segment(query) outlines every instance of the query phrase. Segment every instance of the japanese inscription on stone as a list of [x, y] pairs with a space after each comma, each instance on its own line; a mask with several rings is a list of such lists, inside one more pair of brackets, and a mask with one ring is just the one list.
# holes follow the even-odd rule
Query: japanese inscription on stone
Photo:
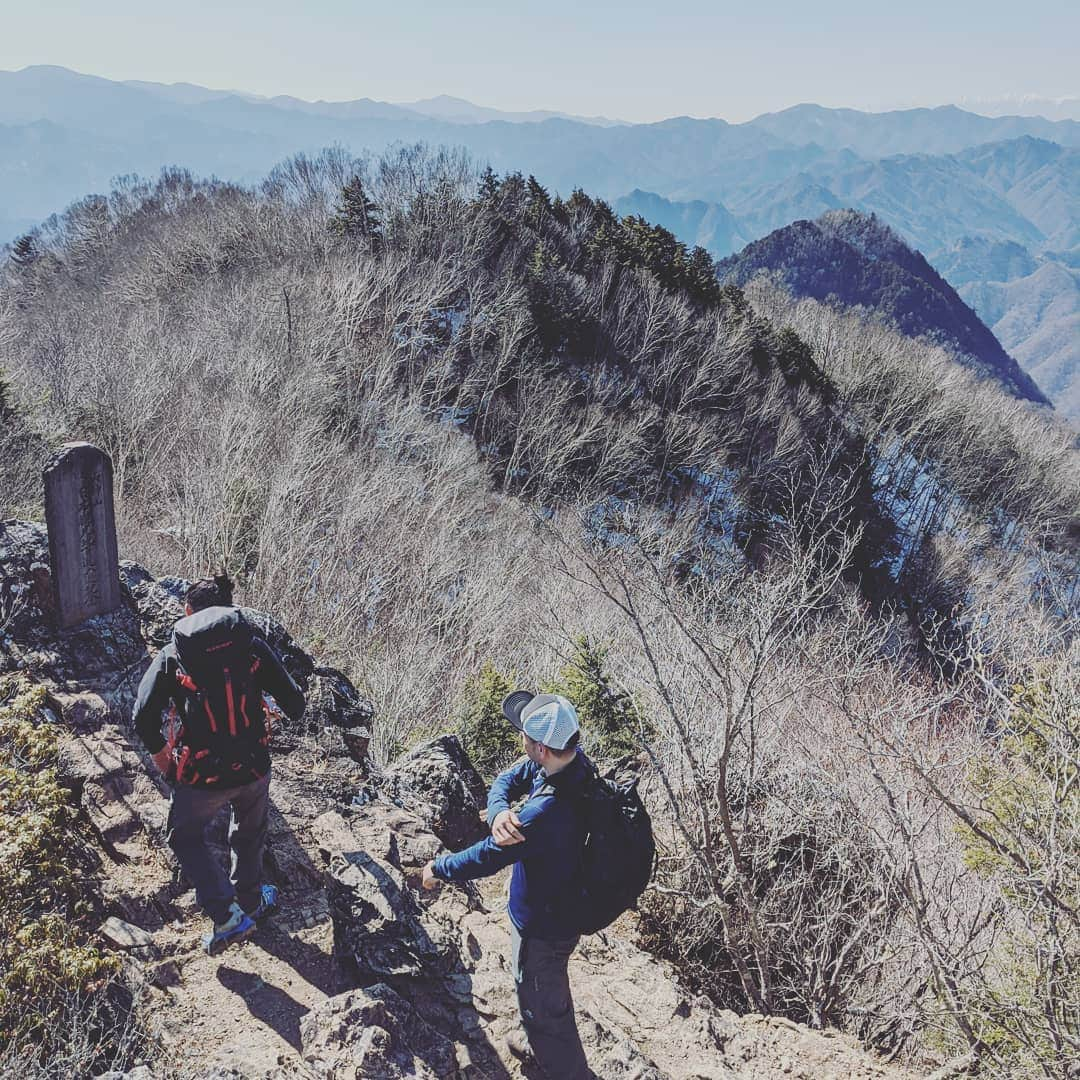
[[108, 455], [88, 443], [70, 443], [64, 445], [44, 468], [46, 520], [49, 538], [51, 570], [56, 599], [58, 622], [62, 628], [74, 626], [93, 616], [114, 610], [121, 601], [113, 500], [112, 466]]

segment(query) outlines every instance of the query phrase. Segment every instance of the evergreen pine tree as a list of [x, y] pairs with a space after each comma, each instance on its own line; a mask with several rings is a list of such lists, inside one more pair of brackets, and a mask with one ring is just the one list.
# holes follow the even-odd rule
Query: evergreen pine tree
[[478, 191], [478, 198], [484, 201], [492, 201], [498, 195], [500, 184], [498, 176], [489, 164], [485, 168], [480, 181]]
[[463, 747], [479, 773], [489, 780], [513, 761], [521, 752], [520, 737], [504, 718], [501, 707], [503, 699], [514, 689], [513, 680], [501, 672], [490, 662], [486, 662], [478, 673], [466, 682], [456, 730]]
[[637, 707], [630, 695], [615, 686], [607, 669], [608, 648], [582, 634], [575, 638], [574, 651], [569, 662], [561, 671], [558, 678], [547, 688], [547, 692], [562, 694], [573, 703], [589, 740], [590, 751], [603, 758], [615, 759], [639, 752], [641, 747], [638, 735], [640, 724]]
[[348, 238], [365, 240], [375, 251], [381, 247], [382, 237], [378, 205], [368, 197], [362, 179], [356, 175], [349, 183], [342, 187], [335, 214], [331, 220], [331, 226], [342, 235]]
[[707, 250], [700, 246], [695, 246], [690, 253], [687, 266], [688, 287], [695, 297], [708, 306], [713, 306], [720, 301], [720, 283], [716, 272], [714, 260]]
[[526, 199], [526, 218], [533, 227], [539, 226], [551, 209], [551, 201], [547, 190], [538, 182], [534, 176], [530, 175], [527, 180], [525, 189]]
[[37, 247], [35, 237], [31, 232], [17, 238], [12, 247], [11, 259], [15, 266], [20, 270], [27, 268], [37, 261], [40, 257]]

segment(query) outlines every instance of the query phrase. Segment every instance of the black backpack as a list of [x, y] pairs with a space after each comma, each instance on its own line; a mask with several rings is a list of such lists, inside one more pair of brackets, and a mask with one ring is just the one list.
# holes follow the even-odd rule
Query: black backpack
[[238, 608], [211, 607], [180, 620], [172, 631], [177, 660], [176, 676], [184, 701], [182, 728], [176, 738], [175, 758], [179, 783], [230, 786], [244, 783], [265, 772], [268, 765], [267, 736], [261, 692], [256, 675], [260, 663], [253, 653], [254, 632]]
[[594, 764], [592, 774], [578, 796], [584, 819], [585, 839], [581, 862], [580, 895], [577, 906], [579, 930], [582, 934], [594, 933], [607, 927], [621, 914], [635, 904], [649, 883], [655, 861], [655, 845], [650, 818], [637, 791], [637, 779], [621, 785], [601, 777]]

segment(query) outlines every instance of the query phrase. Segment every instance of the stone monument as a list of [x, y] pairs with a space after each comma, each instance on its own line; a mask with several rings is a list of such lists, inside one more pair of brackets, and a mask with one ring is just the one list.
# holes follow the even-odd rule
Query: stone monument
[[46, 519], [58, 624], [62, 628], [72, 627], [95, 615], [107, 613], [120, 606], [121, 598], [113, 500], [113, 474], [110, 457], [98, 448], [86, 442], [66, 443], [48, 462], [43, 471]]

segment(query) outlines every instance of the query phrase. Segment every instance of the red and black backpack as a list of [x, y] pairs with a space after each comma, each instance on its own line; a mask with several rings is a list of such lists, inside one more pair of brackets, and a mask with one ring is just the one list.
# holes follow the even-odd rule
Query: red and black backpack
[[180, 620], [173, 629], [173, 644], [177, 660], [176, 671], [182, 723], [173, 742], [177, 782], [203, 786], [238, 786], [264, 774], [269, 766], [268, 738], [258, 677], [259, 659], [253, 649], [254, 633], [238, 608], [213, 606]]

